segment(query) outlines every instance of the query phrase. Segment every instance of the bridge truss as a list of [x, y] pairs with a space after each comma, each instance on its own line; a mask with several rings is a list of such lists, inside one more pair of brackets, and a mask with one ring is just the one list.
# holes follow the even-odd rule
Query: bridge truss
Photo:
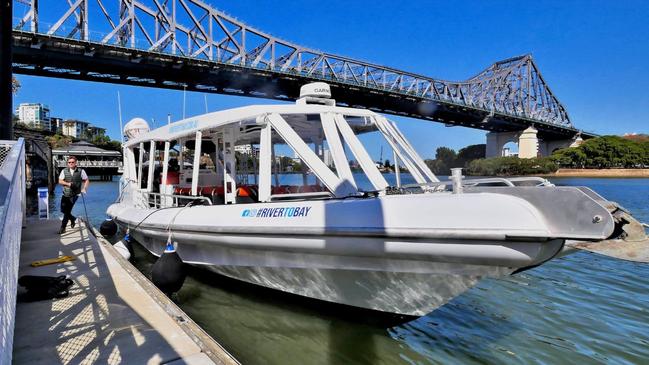
[[19, 73], [130, 84], [282, 99], [295, 99], [300, 85], [314, 80], [330, 82], [338, 103], [369, 108], [379, 111], [494, 131], [521, 130], [532, 124], [549, 138], [562, 138], [577, 133], [564, 107], [550, 90], [529, 54], [498, 62], [466, 81], [456, 82], [435, 79], [382, 66], [338, 56], [303, 47], [270, 35], [247, 25], [199, 0], [67, 0], [14, 0], [14, 70]]

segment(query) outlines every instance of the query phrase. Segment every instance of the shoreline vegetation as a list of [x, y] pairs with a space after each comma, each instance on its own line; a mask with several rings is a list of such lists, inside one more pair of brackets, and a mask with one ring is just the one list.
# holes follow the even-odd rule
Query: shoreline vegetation
[[466, 176], [518, 176], [587, 177], [649, 177], [649, 134], [622, 136], [605, 136], [589, 139], [577, 147], [560, 149], [555, 151], [549, 156], [526, 159], [515, 156], [485, 158], [486, 147], [484, 144], [465, 147], [458, 152], [446, 147], [441, 147], [436, 150], [436, 158], [432, 160], [425, 160], [427, 164], [436, 175], [450, 175], [450, 168], [463, 167]]

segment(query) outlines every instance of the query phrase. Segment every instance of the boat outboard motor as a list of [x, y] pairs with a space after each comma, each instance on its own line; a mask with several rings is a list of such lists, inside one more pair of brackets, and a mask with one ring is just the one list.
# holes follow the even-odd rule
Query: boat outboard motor
[[100, 226], [100, 233], [105, 237], [110, 237], [114, 236], [117, 232], [118, 228], [116, 223], [111, 219], [106, 219]]
[[129, 231], [128, 229], [123, 239], [113, 244], [113, 247], [119, 252], [121, 256], [127, 260], [131, 260], [130, 259], [134, 254], [133, 248], [132, 247], [130, 235]]
[[182, 260], [176, 251], [175, 245], [174, 245], [169, 238], [165, 250], [155, 263], [152, 268], [151, 278], [153, 283], [163, 292], [168, 296], [179, 291], [183, 284], [186, 277], [186, 271]]

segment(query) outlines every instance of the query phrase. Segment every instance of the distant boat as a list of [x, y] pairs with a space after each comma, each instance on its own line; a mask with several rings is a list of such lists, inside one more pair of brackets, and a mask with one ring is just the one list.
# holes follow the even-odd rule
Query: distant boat
[[[304, 86], [295, 105], [263, 105], [238, 108], [191, 117], [150, 131], [144, 120], [134, 120], [125, 126], [124, 167], [119, 201], [108, 208], [108, 214], [150, 252], [160, 256], [169, 238], [178, 243], [178, 253], [186, 263], [205, 267], [221, 274], [258, 285], [321, 300], [391, 313], [420, 316], [437, 308], [487, 277], [500, 277], [535, 267], [577, 248], [597, 250], [595, 243], [610, 245], [613, 238], [623, 237], [623, 232], [639, 225], [625, 210], [585, 187], [556, 187], [542, 178], [488, 179], [462, 180], [460, 175], [447, 182], [439, 182], [394, 123], [371, 110], [336, 107], [327, 84], [317, 83]], [[394, 164], [408, 170], [417, 183], [409, 186], [390, 186], [356, 135], [378, 131], [398, 158]], [[315, 177], [318, 183], [295, 186], [280, 185], [273, 162], [277, 147], [292, 150]], [[254, 145], [260, 158], [249, 163], [243, 158], [234, 158], [237, 145]], [[372, 188], [363, 191], [348, 164], [355, 160]], [[320, 153], [326, 142], [336, 169], [326, 166]], [[200, 168], [201, 157], [213, 161], [213, 168]], [[255, 184], [243, 183], [238, 177], [254, 175]], [[176, 149], [177, 160], [170, 158], [170, 150]], [[163, 162], [156, 172], [155, 156]], [[169, 162], [192, 160], [192, 164]], [[618, 251], [617, 256], [630, 257]]]

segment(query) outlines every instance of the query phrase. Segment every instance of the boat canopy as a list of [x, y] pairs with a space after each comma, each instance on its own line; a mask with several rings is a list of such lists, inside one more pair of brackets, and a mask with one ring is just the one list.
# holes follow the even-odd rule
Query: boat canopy
[[[132, 147], [142, 142], [157, 141], [169, 141], [192, 136], [198, 131], [212, 130], [230, 124], [238, 123], [242, 126], [253, 126], [257, 124], [257, 117], [276, 113], [282, 115], [300, 136], [308, 138], [314, 129], [309, 124], [309, 116], [315, 116], [325, 113], [341, 114], [345, 116], [352, 129], [357, 133], [368, 132], [377, 129], [371, 126], [371, 119], [380, 115], [372, 111], [368, 110], [322, 105], [307, 104], [305, 105], [256, 105], [230, 109], [187, 118], [139, 135], [137, 138], [130, 139], [125, 143], [125, 147]], [[246, 141], [241, 141], [242, 145]]]
[[[188, 187], [187, 194], [198, 198], [209, 187], [221, 194], [226, 204], [236, 203], [237, 186], [244, 180], [246, 185], [250, 172], [247, 161], [240, 169], [242, 159], [235, 157], [243, 145], [252, 156], [254, 181], [255, 201], [272, 201], [274, 196], [281, 195], [277, 168], [276, 145], [288, 145], [301, 165], [306, 188], [306, 173], [316, 176], [316, 185], [304, 190], [318, 196], [342, 197], [355, 196], [363, 193], [352, 171], [350, 161], [363, 172], [374, 191], [385, 193], [389, 184], [359, 139], [357, 134], [378, 131], [392, 148], [398, 187], [400, 187], [399, 165], [403, 166], [419, 185], [440, 182], [392, 121], [370, 110], [336, 106], [333, 100], [310, 94], [297, 100], [296, 104], [247, 106], [192, 117], [146, 132], [136, 134], [124, 144], [125, 160], [132, 161], [125, 173], [125, 178], [137, 183], [138, 189], [151, 194], [155, 188], [154, 180], [156, 152], [164, 148], [160, 186], [169, 186], [168, 169], [170, 161], [170, 148], [177, 144], [181, 147], [177, 151], [180, 170], [180, 181], [173, 186], [175, 193], [184, 192], [183, 188]], [[192, 169], [185, 169], [185, 158], [192, 154]], [[208, 159], [215, 169], [205, 170], [202, 158]], [[147, 171], [142, 170], [145, 164], [149, 165]], [[275, 184], [271, 181], [274, 169]], [[143, 181], [143, 172], [148, 176]]]

